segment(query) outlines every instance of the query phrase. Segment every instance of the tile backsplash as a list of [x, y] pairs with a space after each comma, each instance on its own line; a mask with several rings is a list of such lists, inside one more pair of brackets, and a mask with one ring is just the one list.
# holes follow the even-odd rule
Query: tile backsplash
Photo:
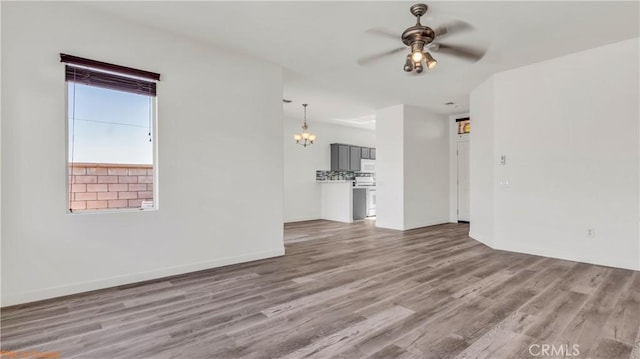
[[341, 181], [343, 180], [350, 181], [355, 179], [355, 177], [375, 177], [375, 173], [369, 173], [350, 171], [344, 171], [322, 170], [316, 170], [316, 181]]

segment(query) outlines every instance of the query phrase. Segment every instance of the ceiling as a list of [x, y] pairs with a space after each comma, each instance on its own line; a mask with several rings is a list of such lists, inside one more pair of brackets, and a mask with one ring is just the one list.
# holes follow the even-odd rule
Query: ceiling
[[[88, 6], [155, 27], [159, 27], [197, 40], [238, 50], [281, 65], [285, 70], [283, 97], [294, 101], [284, 105], [285, 115], [298, 118], [302, 115], [302, 103], [309, 103], [308, 118], [310, 122], [318, 120], [372, 128], [375, 110], [397, 104], [418, 105], [436, 113], [448, 115], [467, 112], [469, 92], [493, 73], [639, 36], [639, 2], [580, 2], [502, 1], [498, 2], [468, 1], [427, 2], [429, 10], [422, 23], [432, 28], [451, 20], [462, 20], [474, 25], [476, 32], [452, 35], [442, 42], [453, 44], [488, 47], [485, 57], [477, 63], [470, 63], [442, 54], [434, 54], [439, 63], [436, 69], [417, 76], [404, 73], [402, 69], [406, 55], [403, 51], [367, 67], [356, 64], [357, 58], [401, 46], [399, 35], [405, 28], [414, 24], [415, 19], [409, 12], [410, 2], [397, 1], [391, 2], [245, 2], [86, 2]], [[384, 28], [398, 34], [398, 41], [365, 33], [372, 28]], [[443, 105], [450, 100], [457, 105]]]

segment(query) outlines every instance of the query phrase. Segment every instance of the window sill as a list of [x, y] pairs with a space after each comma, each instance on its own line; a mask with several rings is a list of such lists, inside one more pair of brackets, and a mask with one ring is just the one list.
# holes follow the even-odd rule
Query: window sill
[[67, 210], [66, 214], [71, 215], [86, 215], [103, 214], [126, 213], [154, 212], [158, 211], [158, 208], [154, 207], [155, 208], [130, 208], [112, 209], [90, 210], [77, 210], [73, 211]]

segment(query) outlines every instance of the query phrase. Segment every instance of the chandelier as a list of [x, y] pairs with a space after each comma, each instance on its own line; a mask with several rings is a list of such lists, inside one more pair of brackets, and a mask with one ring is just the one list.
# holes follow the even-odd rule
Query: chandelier
[[314, 143], [316, 136], [308, 132], [308, 126], [306, 120], [306, 109], [308, 104], [303, 104], [304, 110], [304, 121], [302, 127], [302, 133], [298, 134], [295, 134], [294, 137], [296, 144], [303, 145], [301, 146], [306, 147]]

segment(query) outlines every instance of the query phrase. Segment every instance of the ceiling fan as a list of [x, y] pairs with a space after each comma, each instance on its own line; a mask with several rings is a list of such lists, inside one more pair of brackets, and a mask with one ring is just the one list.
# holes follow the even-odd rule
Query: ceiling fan
[[[391, 55], [409, 48], [410, 52], [406, 57], [404, 68], [404, 72], [413, 72], [420, 73], [424, 71], [423, 62], [429, 70], [436, 67], [437, 62], [430, 53], [430, 51], [458, 57], [473, 62], [480, 60], [484, 55], [486, 50], [466, 46], [454, 45], [449, 45], [438, 41], [446, 35], [473, 30], [473, 27], [467, 23], [460, 21], [455, 21], [438, 27], [434, 29], [421, 24], [420, 19], [427, 11], [428, 7], [426, 4], [419, 3], [411, 6], [410, 11], [417, 19], [416, 24], [408, 28], [401, 34], [400, 38], [405, 46], [362, 58], [357, 61], [361, 65], [366, 65], [385, 57]], [[397, 35], [381, 29], [370, 29], [367, 32], [395, 39], [398, 39]]]

